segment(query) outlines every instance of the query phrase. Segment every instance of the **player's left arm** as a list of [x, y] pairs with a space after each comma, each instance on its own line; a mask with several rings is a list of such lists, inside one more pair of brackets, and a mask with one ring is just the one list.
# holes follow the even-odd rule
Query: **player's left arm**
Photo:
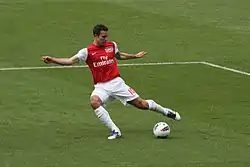
[[117, 58], [115, 59], [122, 60], [133, 59], [140, 58], [144, 57], [146, 54], [146, 52], [144, 51], [142, 51], [135, 54], [133, 54], [122, 52], [117, 52], [115, 56]]

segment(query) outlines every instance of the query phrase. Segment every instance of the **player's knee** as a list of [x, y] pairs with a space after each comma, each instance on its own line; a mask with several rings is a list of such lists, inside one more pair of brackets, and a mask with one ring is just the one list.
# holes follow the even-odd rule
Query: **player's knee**
[[149, 108], [148, 104], [146, 100], [143, 100], [139, 103], [141, 103], [141, 109], [148, 109]]
[[147, 101], [143, 99], [139, 98], [137, 99], [135, 99], [134, 102], [133, 100], [131, 104], [132, 104], [136, 107], [140, 109], [148, 109], [149, 107]]
[[90, 104], [93, 109], [96, 109], [102, 105], [102, 103], [101, 99], [97, 96], [92, 96], [90, 99]]

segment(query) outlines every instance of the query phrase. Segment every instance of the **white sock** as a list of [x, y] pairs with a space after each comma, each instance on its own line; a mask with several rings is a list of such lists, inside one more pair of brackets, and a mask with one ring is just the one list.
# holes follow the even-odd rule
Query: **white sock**
[[145, 100], [147, 101], [149, 106], [149, 110], [155, 111], [159, 113], [161, 113], [165, 115], [169, 114], [167, 113], [170, 112], [174, 112], [174, 111], [168, 108], [166, 108], [156, 103], [155, 101], [151, 100]]
[[110, 117], [109, 113], [107, 111], [104, 107], [101, 106], [99, 107], [96, 109], [95, 108], [95, 113], [102, 123], [106, 126], [112, 131], [113, 130], [119, 130], [119, 129], [114, 123]]

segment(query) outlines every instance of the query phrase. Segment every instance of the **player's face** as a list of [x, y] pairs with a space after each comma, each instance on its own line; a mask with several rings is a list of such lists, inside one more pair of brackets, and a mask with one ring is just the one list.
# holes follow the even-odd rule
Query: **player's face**
[[97, 40], [99, 46], [103, 46], [108, 40], [108, 31], [101, 31], [99, 36], [95, 37], [97, 38]]

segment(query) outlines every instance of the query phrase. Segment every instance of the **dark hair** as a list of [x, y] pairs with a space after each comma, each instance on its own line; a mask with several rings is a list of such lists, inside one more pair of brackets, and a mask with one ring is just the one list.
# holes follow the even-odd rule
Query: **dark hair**
[[108, 31], [108, 27], [102, 24], [96, 24], [98, 25], [94, 26], [93, 30], [93, 34], [94, 36], [99, 35], [100, 35], [100, 32], [103, 31]]

